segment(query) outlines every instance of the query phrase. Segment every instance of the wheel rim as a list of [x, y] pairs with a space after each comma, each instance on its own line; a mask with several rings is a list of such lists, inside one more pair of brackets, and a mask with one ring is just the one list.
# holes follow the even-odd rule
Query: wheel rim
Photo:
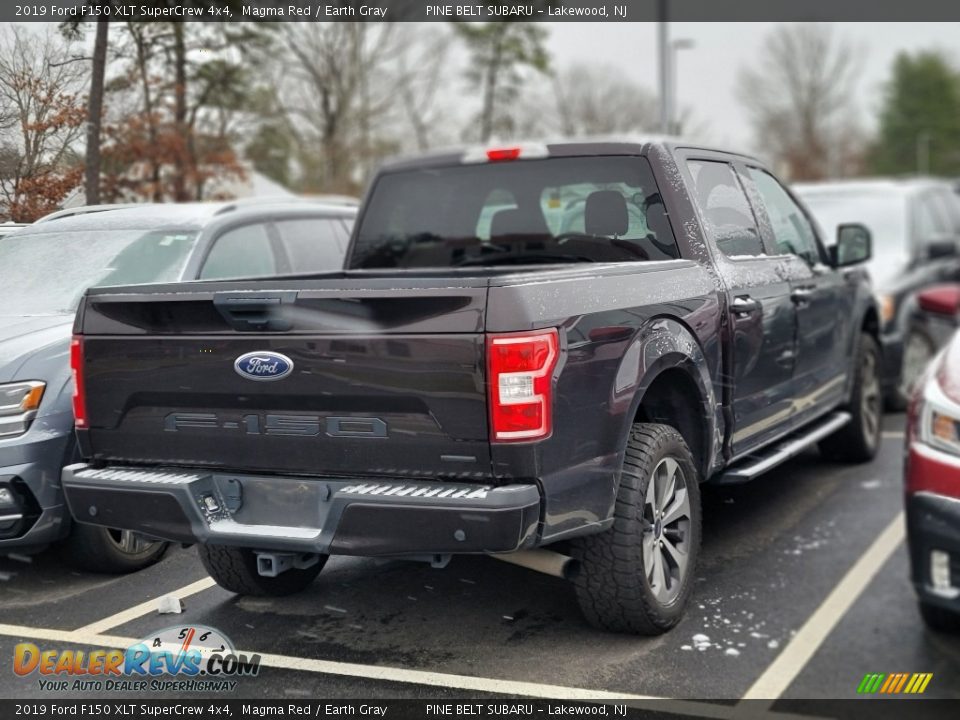
[[881, 407], [881, 395], [877, 369], [877, 362], [875, 354], [867, 351], [864, 356], [861, 372], [862, 391], [861, 396], [861, 417], [865, 436], [872, 444], [877, 436], [879, 431]]
[[112, 529], [108, 529], [106, 534], [111, 543], [121, 552], [128, 555], [138, 555], [148, 551], [155, 547], [158, 543], [147, 539], [137, 533], [128, 530]]
[[678, 462], [673, 457], [664, 457], [656, 466], [647, 487], [644, 508], [643, 538], [642, 543], [645, 579], [656, 600], [665, 605], [672, 603], [680, 592], [687, 574], [691, 526], [691, 510], [686, 478]]
[[914, 384], [932, 358], [934, 353], [929, 343], [915, 332], [908, 335], [904, 350], [899, 391], [904, 398], [908, 397]]

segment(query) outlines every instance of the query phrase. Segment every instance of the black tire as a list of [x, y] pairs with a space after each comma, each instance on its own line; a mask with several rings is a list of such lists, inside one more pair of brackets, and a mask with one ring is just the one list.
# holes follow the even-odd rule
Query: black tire
[[135, 572], [155, 563], [161, 559], [169, 546], [168, 542], [144, 538], [128, 531], [112, 530], [99, 526], [74, 522], [70, 535], [63, 541], [62, 550], [68, 562], [83, 569], [100, 573], [119, 574]]
[[[647, 635], [661, 635], [679, 622], [690, 598], [701, 536], [701, 515], [698, 471], [686, 443], [675, 429], [666, 425], [637, 423], [630, 430], [615, 506], [613, 527], [602, 533], [578, 538], [571, 542], [572, 555], [580, 564], [574, 581], [578, 600], [585, 617], [593, 626], [610, 631]], [[659, 473], [652, 491], [664, 488], [664, 494], [669, 493], [669, 482], [660, 484], [673, 467], [668, 460], [673, 462], [681, 474], [674, 474], [676, 491], [684, 490], [688, 507], [686, 520], [675, 522], [651, 521], [658, 504], [651, 506], [648, 493], [654, 473]], [[680, 568], [669, 548], [684, 551], [686, 563], [675, 579], [660, 572], [661, 583], [654, 585], [658, 559], [662, 568], [672, 573]], [[658, 502], [669, 510], [682, 500], [678, 492]]]
[[912, 385], [918, 378], [918, 371], [922, 373], [922, 369], [937, 353], [936, 344], [926, 331], [918, 327], [912, 327], [908, 331], [904, 341], [903, 359], [900, 374], [895, 385], [888, 393], [886, 400], [887, 409], [898, 412], [906, 410]]
[[256, 553], [252, 550], [218, 545], [197, 545], [199, 556], [206, 570], [219, 586], [236, 594], [252, 596], [286, 596], [302, 591], [312, 583], [321, 571], [328, 557], [327, 555], [320, 555], [317, 563], [306, 569], [290, 569], [274, 577], [266, 577], [258, 574]]
[[882, 427], [882, 401], [879, 376], [881, 355], [878, 343], [871, 335], [864, 333], [860, 337], [857, 350], [857, 362], [854, 369], [854, 383], [850, 401], [846, 409], [852, 416], [851, 422], [818, 444], [822, 455], [828, 459], [854, 463], [871, 461], [876, 455], [880, 446]]
[[919, 609], [922, 617], [927, 627], [934, 631], [953, 634], [960, 634], [960, 613], [954, 612], [942, 607], [919, 601]]

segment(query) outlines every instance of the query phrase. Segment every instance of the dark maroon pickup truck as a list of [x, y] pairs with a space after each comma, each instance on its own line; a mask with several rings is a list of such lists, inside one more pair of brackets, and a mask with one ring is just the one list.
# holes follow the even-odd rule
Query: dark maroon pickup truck
[[75, 519], [199, 546], [201, 558], [217, 583], [238, 593], [284, 594], [311, 584], [330, 554], [409, 557], [443, 565], [453, 553], [489, 553], [570, 577], [588, 620], [606, 629], [653, 634], [676, 624], [690, 595], [700, 540], [700, 482], [746, 482], [817, 442], [832, 457], [864, 462], [875, 454], [880, 438], [878, 313], [859, 263], [870, 257], [870, 234], [858, 225], [841, 226], [837, 244], [829, 254], [806, 210], [760, 163], [750, 157], [669, 143], [584, 142], [465, 150], [394, 162], [379, 171], [360, 214], [343, 271], [331, 274], [89, 290], [78, 311], [73, 348], [78, 436], [86, 462], [65, 469], [63, 486]]

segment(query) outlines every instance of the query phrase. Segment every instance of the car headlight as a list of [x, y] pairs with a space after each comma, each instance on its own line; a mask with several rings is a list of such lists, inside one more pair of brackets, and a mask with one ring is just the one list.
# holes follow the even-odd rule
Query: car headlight
[[945, 394], [934, 376], [926, 383], [920, 407], [919, 438], [921, 442], [952, 454], [960, 455], [960, 406]]
[[886, 326], [894, 319], [896, 312], [896, 306], [894, 298], [889, 295], [882, 295], [878, 297], [880, 309], [881, 326]]
[[40, 405], [45, 388], [45, 383], [40, 381], [25, 381], [0, 385], [0, 438], [15, 436], [25, 433], [33, 420]]

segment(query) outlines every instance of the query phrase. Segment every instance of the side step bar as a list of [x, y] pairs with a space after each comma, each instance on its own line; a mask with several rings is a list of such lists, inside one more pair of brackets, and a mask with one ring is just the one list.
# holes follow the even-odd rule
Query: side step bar
[[735, 484], [747, 482], [788, 460], [820, 440], [830, 435], [850, 422], [852, 418], [848, 412], [835, 412], [809, 426], [802, 428], [782, 441], [747, 457], [716, 477], [713, 482], [717, 484]]

